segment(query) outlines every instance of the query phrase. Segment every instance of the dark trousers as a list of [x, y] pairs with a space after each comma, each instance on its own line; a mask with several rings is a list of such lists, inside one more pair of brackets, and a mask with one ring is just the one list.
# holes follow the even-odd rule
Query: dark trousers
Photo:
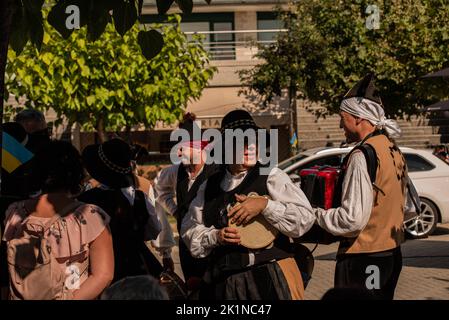
[[367, 296], [373, 299], [388, 300], [392, 300], [394, 296], [394, 292], [402, 269], [402, 255], [400, 247], [391, 250], [375, 253], [349, 254], [344, 254], [337, 256], [337, 260], [334, 283], [335, 287], [341, 289], [347, 288], [356, 289], [364, 291], [366, 290]]
[[192, 277], [202, 278], [205, 272], [208, 265], [208, 258], [195, 258], [191, 255], [189, 250], [181, 238], [179, 240], [179, 253], [181, 268], [183, 272], [185, 281]]

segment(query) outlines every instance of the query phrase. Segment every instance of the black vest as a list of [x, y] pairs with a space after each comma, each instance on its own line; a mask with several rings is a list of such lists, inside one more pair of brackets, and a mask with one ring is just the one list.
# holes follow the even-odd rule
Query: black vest
[[374, 183], [376, 178], [377, 168], [377, 158], [375, 150], [369, 145], [365, 144], [365, 141], [369, 139], [370, 137], [382, 134], [384, 133], [380, 130], [376, 130], [363, 139], [363, 141], [357, 146], [352, 149], [345, 157], [342, 162], [341, 168], [341, 172], [338, 178], [334, 196], [333, 204], [333, 208], [341, 207], [342, 189], [343, 183], [346, 173], [350, 156], [357, 150], [360, 150], [364, 155], [367, 163], [367, 167], [371, 182]]
[[111, 218], [109, 226], [112, 234], [115, 263], [114, 277], [114, 281], [130, 276], [149, 274], [158, 277], [162, 269], [157, 260], [145, 244], [145, 232], [149, 217], [145, 201], [145, 194], [141, 191], [136, 189], [134, 203], [132, 206], [120, 190], [105, 190], [98, 188], [94, 188], [83, 193], [77, 197], [78, 200], [87, 203], [94, 204], [102, 208]]
[[249, 171], [243, 181], [235, 189], [226, 192], [221, 189], [220, 185], [226, 173], [226, 169], [224, 168], [209, 178], [206, 187], [205, 194], [205, 198], [203, 210], [203, 221], [206, 227], [210, 227], [213, 226], [218, 229], [228, 226], [227, 211], [227, 205], [236, 203], [235, 194], [242, 194], [246, 195], [251, 192], [255, 192], [260, 195], [268, 195], [268, 190], [266, 184], [268, 176], [263, 176], [259, 175], [259, 170], [260, 166], [256, 165]]
[[[258, 162], [247, 174], [243, 181], [235, 188], [226, 192], [221, 189], [220, 185], [225, 175], [226, 171], [224, 166], [215, 174], [208, 179], [205, 192], [205, 199], [203, 209], [203, 222], [206, 227], [214, 226], [217, 230], [228, 226], [227, 209], [227, 205], [236, 203], [235, 194], [242, 194], [246, 195], [251, 192], [255, 192], [260, 195], [269, 195], [267, 187], [267, 181], [268, 175], [260, 175], [259, 170], [261, 165]], [[230, 272], [237, 272], [248, 267], [250, 252], [255, 254], [255, 265], [265, 263], [272, 260], [278, 260], [293, 256], [289, 253], [290, 243], [289, 238], [279, 233], [273, 247], [269, 249], [250, 250], [242, 246], [233, 245], [219, 246], [214, 249], [211, 256], [212, 260], [211, 270], [213, 279], [227, 274]]]
[[196, 178], [190, 189], [188, 187], [189, 181], [189, 177], [185, 167], [181, 164], [178, 169], [177, 176], [176, 195], [177, 205], [177, 209], [174, 215], [176, 216], [177, 222], [178, 231], [180, 231], [182, 220], [188, 211], [190, 204], [196, 196], [199, 188], [204, 181], [211, 175], [217, 171], [217, 165], [213, 164], [205, 164], [201, 173]]

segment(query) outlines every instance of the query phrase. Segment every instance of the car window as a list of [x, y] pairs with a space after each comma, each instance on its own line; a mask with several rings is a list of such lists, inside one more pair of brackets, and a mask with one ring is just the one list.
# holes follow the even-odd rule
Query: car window
[[292, 165], [309, 156], [304, 154], [303, 154], [299, 154], [295, 156], [285, 160], [279, 163], [278, 166], [281, 170], [283, 170]]
[[299, 175], [299, 172], [303, 169], [312, 168], [310, 167], [317, 166], [340, 166], [344, 156], [340, 155], [329, 155], [331, 156], [320, 157], [322, 158], [315, 159], [303, 165], [297, 169], [296, 170], [296, 171]]
[[416, 154], [405, 153], [404, 156], [407, 163], [408, 171], [411, 172], [428, 171], [434, 169], [435, 167], [434, 165], [422, 157]]

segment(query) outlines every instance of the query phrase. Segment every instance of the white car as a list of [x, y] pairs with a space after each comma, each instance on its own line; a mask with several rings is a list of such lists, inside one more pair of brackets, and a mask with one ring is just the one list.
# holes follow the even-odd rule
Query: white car
[[[418, 218], [404, 224], [407, 233], [413, 238], [419, 238], [426, 237], [433, 233], [438, 223], [449, 223], [449, 165], [445, 162], [434, 155], [428, 150], [423, 150], [401, 147], [403, 153], [407, 163], [409, 174], [417, 190], [421, 200], [422, 212]], [[342, 148], [320, 148], [310, 149], [300, 153], [278, 164], [278, 167], [288, 174], [294, 182], [299, 182], [299, 172], [303, 169], [318, 166], [328, 165], [333, 166], [340, 166], [344, 157], [352, 150], [352, 146]]]

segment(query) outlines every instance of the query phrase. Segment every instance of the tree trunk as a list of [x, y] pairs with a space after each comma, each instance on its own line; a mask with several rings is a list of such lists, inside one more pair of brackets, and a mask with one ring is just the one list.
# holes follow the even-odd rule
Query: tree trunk
[[96, 130], [97, 130], [96, 135], [96, 143], [103, 143], [108, 140], [107, 139], [104, 124], [104, 120], [103, 118], [99, 118], [97, 123]]
[[290, 125], [290, 137], [292, 140], [295, 135], [295, 133], [298, 140], [298, 141], [295, 147], [291, 143], [290, 145], [290, 155], [292, 156], [296, 154], [299, 149], [299, 138], [298, 134], [297, 113], [297, 101], [296, 96], [297, 90], [296, 85], [295, 83], [291, 83], [289, 87], [289, 103]]
[[[5, 98], [7, 99], [8, 97], [4, 97], [5, 75], [7, 57], [9, 40], [10, 29], [12, 21], [12, 8], [13, 4], [11, 0], [0, 0], [0, 124], [3, 124], [4, 103]], [[3, 133], [0, 125], [0, 168], [2, 163], [2, 143]], [[1, 177], [1, 169], [0, 171], [0, 179]], [[1, 186], [0, 188], [0, 195], [1, 193]]]

